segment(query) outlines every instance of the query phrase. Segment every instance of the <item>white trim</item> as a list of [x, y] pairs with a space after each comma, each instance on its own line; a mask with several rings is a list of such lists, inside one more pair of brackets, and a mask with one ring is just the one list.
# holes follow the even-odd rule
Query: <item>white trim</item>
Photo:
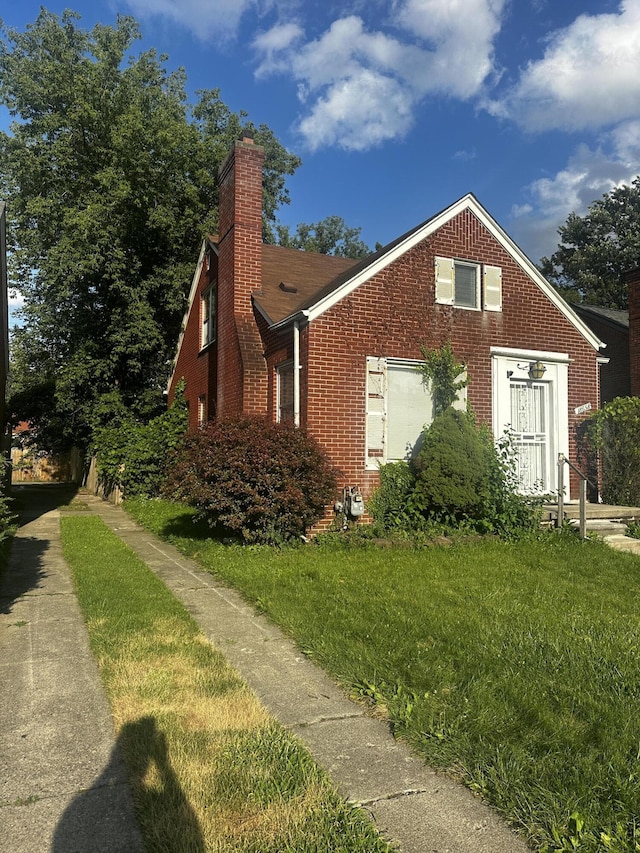
[[293, 405], [294, 409], [293, 414], [295, 427], [300, 427], [300, 373], [301, 369], [300, 356], [300, 333], [299, 322], [295, 320], [293, 328], [293, 348], [294, 352], [293, 361]]
[[[376, 470], [386, 462], [404, 459], [420, 448], [424, 430], [433, 420], [433, 395], [430, 387], [425, 381], [419, 370], [425, 364], [422, 360], [389, 357], [367, 356], [365, 378], [365, 449], [364, 458], [365, 470]], [[402, 396], [401, 402], [397, 392], [406, 391], [400, 371], [415, 373], [416, 380], [423, 386], [424, 397], [415, 409], [417, 398], [411, 390], [408, 397]], [[454, 405], [462, 410], [466, 409], [466, 388]], [[401, 455], [397, 454], [400, 441], [405, 445]], [[378, 402], [371, 406], [372, 399]]]
[[501, 347], [490, 347], [490, 354], [493, 356], [503, 356], [507, 358], [540, 360], [561, 363], [571, 363], [572, 360], [568, 353], [562, 353], [534, 350], [525, 350], [517, 348]]
[[[378, 257], [362, 271], [347, 281], [334, 291], [307, 309], [308, 319], [312, 321], [341, 301], [358, 287], [383, 270], [397, 259], [465, 210], [470, 210], [559, 311], [567, 319], [595, 350], [603, 348], [603, 343], [579, 317], [545, 279], [535, 266], [479, 202], [473, 194], [469, 193], [429, 220], [384, 254]], [[290, 322], [290, 317], [281, 322]]]

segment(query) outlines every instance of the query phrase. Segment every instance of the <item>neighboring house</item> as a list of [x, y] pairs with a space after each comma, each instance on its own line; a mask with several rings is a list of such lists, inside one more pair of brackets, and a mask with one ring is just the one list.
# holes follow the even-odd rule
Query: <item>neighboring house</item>
[[631, 271], [627, 274], [629, 319], [629, 352], [630, 374], [630, 394], [640, 397], [640, 267]]
[[357, 262], [281, 248], [262, 243], [262, 149], [246, 138], [236, 144], [220, 171], [219, 235], [203, 242], [168, 391], [170, 401], [180, 380], [185, 379], [192, 429], [205, 421], [246, 413], [302, 425], [321, 442], [342, 474], [341, 485], [358, 485], [366, 496], [377, 483], [379, 464], [409, 457], [431, 416], [431, 399], [416, 368], [421, 361], [421, 344], [431, 349], [450, 341], [456, 358], [467, 365], [469, 375], [468, 400], [479, 419], [491, 426], [496, 437], [511, 427], [519, 453], [519, 474], [522, 491], [556, 488], [558, 452], [575, 459], [575, 434], [578, 423], [599, 405], [600, 338], [566, 304], [471, 193], [365, 259]]
[[605, 353], [609, 361], [601, 366], [601, 405], [621, 396], [629, 396], [630, 389], [629, 311], [582, 304], [576, 304], [571, 306], [577, 314], [606, 345]]

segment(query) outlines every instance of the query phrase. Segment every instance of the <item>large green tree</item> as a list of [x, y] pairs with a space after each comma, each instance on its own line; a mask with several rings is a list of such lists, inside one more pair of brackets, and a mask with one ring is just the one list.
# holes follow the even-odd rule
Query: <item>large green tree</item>
[[281, 225], [276, 226], [277, 242], [284, 247], [299, 249], [305, 251], [356, 259], [367, 256], [371, 251], [367, 245], [360, 237], [361, 228], [348, 227], [342, 217], [332, 215], [316, 223], [301, 223], [297, 225], [296, 232], [292, 234], [289, 227]]
[[571, 213], [565, 224], [559, 228], [560, 242], [556, 251], [550, 258], [543, 258], [539, 264], [543, 274], [571, 301], [622, 309], [627, 308], [627, 288], [624, 278], [627, 271], [640, 265], [640, 175], [629, 185], [620, 186], [593, 203], [584, 217]]
[[29, 406], [51, 430], [40, 438], [48, 445], [87, 444], [93, 427], [126, 410], [146, 419], [158, 409], [179, 329], [194, 262], [202, 235], [217, 225], [217, 169], [242, 128], [253, 130], [257, 142], [265, 146], [265, 238], [273, 240], [276, 210], [289, 199], [284, 180], [299, 166], [299, 159], [285, 150], [267, 126], [252, 127], [245, 113], [234, 113], [221, 101], [218, 90], [201, 91], [196, 105], [187, 103], [184, 71], [167, 72], [165, 58], [151, 50], [134, 56], [131, 49], [141, 33], [131, 17], [118, 17], [115, 26], [98, 25], [89, 31], [80, 28], [78, 14], [67, 11], [61, 17], [42, 9], [36, 21], [21, 32], [2, 26], [0, 38], [0, 100], [13, 116], [9, 133], [0, 133], [0, 197], [7, 198], [10, 217], [11, 283], [25, 295], [24, 327], [14, 340], [14, 389], [21, 416], [29, 416]]

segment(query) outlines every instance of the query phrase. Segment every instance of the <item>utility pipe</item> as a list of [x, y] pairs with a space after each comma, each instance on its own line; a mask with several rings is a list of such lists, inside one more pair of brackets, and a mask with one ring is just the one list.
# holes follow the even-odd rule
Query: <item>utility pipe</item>
[[294, 321], [293, 328], [293, 341], [294, 353], [293, 358], [294, 362], [293, 377], [293, 397], [294, 419], [294, 425], [296, 428], [300, 426], [300, 372], [301, 368], [300, 361], [300, 327], [298, 321]]

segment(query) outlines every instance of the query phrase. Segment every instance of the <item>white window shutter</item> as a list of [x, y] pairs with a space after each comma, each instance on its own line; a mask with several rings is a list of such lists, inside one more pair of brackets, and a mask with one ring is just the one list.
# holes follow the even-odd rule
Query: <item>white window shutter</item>
[[367, 357], [366, 411], [366, 468], [376, 468], [385, 461], [386, 396], [386, 362], [384, 358]]
[[494, 311], [498, 312], [502, 311], [502, 267], [485, 265], [483, 270], [484, 292], [484, 309], [487, 311]]
[[454, 262], [452, 258], [435, 257], [435, 290], [437, 303], [453, 305], [455, 292], [454, 277]]

